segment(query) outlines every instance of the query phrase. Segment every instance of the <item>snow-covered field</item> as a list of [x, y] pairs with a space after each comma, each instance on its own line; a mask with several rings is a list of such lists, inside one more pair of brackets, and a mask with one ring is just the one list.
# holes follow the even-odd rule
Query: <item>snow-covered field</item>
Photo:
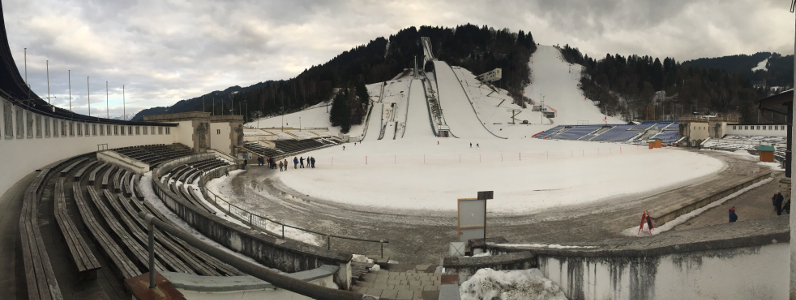
[[456, 199], [474, 197], [477, 191], [495, 190], [495, 200], [490, 200], [489, 211], [494, 212], [516, 214], [543, 210], [549, 208], [582, 204], [616, 196], [639, 193], [684, 182], [720, 171], [724, 167], [721, 161], [707, 156], [676, 149], [649, 149], [637, 146], [576, 141], [555, 141], [532, 139], [508, 139], [474, 140], [472, 149], [467, 139], [416, 138], [412, 139], [365, 142], [354, 146], [327, 148], [310, 153], [317, 161], [317, 168], [290, 172], [274, 173], [275, 177], [302, 194], [343, 203], [377, 208], [439, 210], [456, 210]]
[[447, 63], [440, 61], [434, 61], [435, 74], [439, 90], [439, 101], [448, 126], [454, 135], [461, 138], [495, 138], [484, 126], [479, 120], [461, 84], [454, 73], [452, 69]]

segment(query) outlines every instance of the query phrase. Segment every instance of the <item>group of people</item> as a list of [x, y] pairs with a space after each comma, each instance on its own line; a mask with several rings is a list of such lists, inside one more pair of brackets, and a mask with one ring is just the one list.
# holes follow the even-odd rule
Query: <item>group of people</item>
[[[783, 211], [790, 215], [790, 198], [786, 202], [782, 194], [779, 191], [772, 196], [772, 204], [777, 215], [781, 215]], [[737, 222], [738, 217], [735, 211], [735, 206], [731, 206], [729, 210], [729, 222]]]
[[[258, 166], [264, 166], [267, 164], [269, 168], [274, 169], [278, 167], [280, 171], [285, 171], [289, 168], [289, 163], [287, 159], [277, 160], [272, 157], [266, 158], [262, 156], [258, 156]], [[305, 168], [305, 160], [306, 162], [306, 168], [315, 168], [315, 158], [309, 156], [305, 158], [303, 157], [294, 157], [292, 160], [294, 164], [294, 169]]]

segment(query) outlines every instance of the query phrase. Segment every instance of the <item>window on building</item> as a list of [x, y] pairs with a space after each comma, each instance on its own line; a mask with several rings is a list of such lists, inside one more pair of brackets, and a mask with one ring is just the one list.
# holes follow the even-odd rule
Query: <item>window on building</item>
[[68, 124], [68, 128], [69, 136], [75, 136], [74, 123], [75, 122], [69, 122]]
[[31, 111], [27, 111], [26, 123], [27, 131], [27, 138], [33, 138], [34, 134], [33, 130], [34, 125], [33, 114]]
[[36, 137], [38, 138], [42, 138], [42, 116], [37, 114], [35, 116], [36, 126], [35, 124], [36, 130]]
[[4, 127], [5, 137], [8, 139], [13, 138], [13, 117], [12, 106], [9, 101], [2, 100], [3, 104], [3, 113]]
[[217, 134], [220, 134], [220, 129], [217, 129]]
[[105, 126], [104, 126], [100, 124], [99, 127], [99, 134], [102, 136], [104, 136], [105, 132], [104, 131]]
[[148, 126], [144, 126], [143, 129], [143, 134], [146, 135], [148, 134], [148, 128], [149, 128]]
[[158, 127], [158, 134], [162, 135], [163, 133], [163, 127]]
[[136, 135], [140, 135], [140, 126], [136, 126], [135, 129], [135, 133]]
[[47, 117], [44, 117], [44, 129], [46, 139], [51, 137], [51, 119]]
[[744, 130], [748, 130], [749, 129], [748, 126], [744, 126]]
[[77, 131], [76, 129], [77, 136], [82, 136], [82, 124], [78, 123], [77, 122], [76, 127]]
[[133, 128], [132, 126], [128, 126], [127, 134], [129, 135], [133, 135]]
[[736, 126], [733, 126], [733, 130], [736, 130], [737, 129]]
[[169, 135], [170, 133], [170, 127], [166, 127], [166, 134]]
[[156, 128], [157, 127], [153, 126], [151, 128], [151, 134], [154, 135], [156, 134]]
[[68, 135], [68, 125], [66, 121], [62, 120], [61, 122], [62, 132], [62, 137], [67, 137]]
[[24, 121], [23, 112], [22, 108], [17, 107], [16, 110], [16, 127], [17, 133], [16, 139], [20, 139], [24, 138]]
[[92, 136], [96, 136], [97, 134], [97, 126], [96, 124], [92, 124]]
[[119, 135], [118, 128], [119, 126], [118, 125], [114, 125], [114, 135]]

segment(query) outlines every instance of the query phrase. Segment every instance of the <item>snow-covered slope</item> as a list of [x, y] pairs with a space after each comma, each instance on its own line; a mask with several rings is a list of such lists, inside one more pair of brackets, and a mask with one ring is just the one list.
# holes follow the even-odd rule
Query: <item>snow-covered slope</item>
[[[525, 95], [539, 102], [544, 95], [545, 105], [556, 111], [557, 115], [553, 120], [556, 125], [587, 123], [595, 124], [604, 123], [604, 116], [594, 104], [591, 99], [585, 99], [583, 94], [578, 85], [581, 76], [582, 66], [575, 64], [571, 65], [563, 60], [559, 50], [551, 46], [540, 45], [537, 50], [532, 56], [530, 66], [532, 73], [532, 83], [525, 88]], [[621, 119], [608, 116], [607, 120], [608, 124], [625, 123]]]
[[770, 58], [767, 58], [760, 62], [759, 62], [757, 66], [751, 69], [752, 72], [754, 72], [758, 70], [762, 70], [767, 71], [767, 67], [766, 66], [769, 59]]
[[442, 61], [434, 61], [434, 65], [435, 73], [439, 90], [439, 100], [442, 111], [448, 126], [453, 134], [460, 138], [496, 138], [484, 126], [479, 120], [460, 83], [453, 71], [448, 64]]
[[418, 80], [412, 80], [410, 91], [406, 126], [403, 138], [421, 137], [433, 137], [429, 115], [428, 106], [426, 102], [422, 81]]

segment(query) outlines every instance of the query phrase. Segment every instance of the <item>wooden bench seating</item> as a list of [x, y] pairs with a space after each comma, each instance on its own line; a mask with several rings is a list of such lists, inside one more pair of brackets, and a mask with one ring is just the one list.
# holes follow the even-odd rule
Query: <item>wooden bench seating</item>
[[75, 182], [73, 185], [73, 194], [81, 215], [82, 220], [94, 237], [98, 242], [105, 253], [113, 262], [117, 269], [121, 274], [121, 278], [128, 278], [137, 276], [142, 274], [136, 264], [130, 260], [122, 249], [114, 240], [107, 231], [105, 231], [93, 214], [88, 203], [85, 199], [79, 183]]
[[[50, 168], [43, 168], [39, 173], [34, 180], [27, 188], [24, 194], [23, 202], [19, 220], [20, 240], [20, 244], [24, 267], [25, 282], [29, 299], [59, 300], [63, 298], [51, 264], [49, 258], [38, 224], [38, 205], [39, 197], [45, 181], [51, 170]], [[7, 257], [3, 259], [14, 259], [11, 257]]]
[[60, 176], [63, 177], [65, 176], [72, 171], [72, 169], [76, 167], [78, 165], [88, 160], [88, 158], [83, 158], [77, 160], [60, 171]]
[[93, 185], [95, 184], [98, 172], [100, 172], [110, 165], [108, 163], [104, 163], [93, 169], [90, 174], [88, 183], [89, 185]]
[[76, 181], [81, 179], [87, 170], [88, 170], [100, 161], [94, 160], [93, 160], [91, 161], [80, 169], [79, 169], [77, 173], [75, 173], [74, 178]]
[[[188, 244], [182, 240], [169, 234], [167, 234], [178, 244], [212, 267], [223, 275], [228, 276], [235, 276], [246, 275], [246, 274], [208, 254]], [[181, 227], [176, 224], [170, 219], [166, 217], [150, 203], [133, 198], [130, 202], [136, 210], [144, 211], [153, 215], [160, 220], [175, 227]]]
[[[112, 193], [108, 190], [104, 190], [105, 197], [113, 210], [126, 227], [129, 234], [148, 250], [148, 234], [132, 220], [130, 215], [122, 208], [119, 202], [124, 200], [124, 198], [120, 199], [118, 195]], [[188, 274], [196, 274], [193, 269], [184, 264], [183, 261], [173, 255], [172, 252], [163, 247], [160, 241], [155, 241], [155, 255], [163, 264], [176, 272]]]
[[[88, 186], [87, 190], [92, 201], [101, 214], [104, 221], [110, 228], [113, 233], [120, 239], [122, 243], [132, 254], [138, 262], [140, 267], [142, 265], [144, 270], [148, 270], [148, 252], [147, 248], [138, 243], [124, 228], [104, 203], [99, 193], [92, 186]], [[155, 260], [156, 269], [162, 271], [169, 271], [169, 269], [165, 268], [159, 259]]]
[[110, 165], [110, 167], [105, 172], [103, 176], [101, 185], [102, 189], [106, 189], [109, 188], [109, 184], [111, 179], [111, 175], [116, 173], [118, 170], [118, 168], [112, 165]]
[[59, 178], [55, 184], [54, 193], [54, 212], [57, 223], [65, 240], [73, 260], [77, 268], [81, 278], [91, 280], [96, 279], [97, 270], [102, 267], [93, 254], [91, 249], [83, 238], [79, 231], [68, 214], [66, 204], [66, 199], [63, 178]]

